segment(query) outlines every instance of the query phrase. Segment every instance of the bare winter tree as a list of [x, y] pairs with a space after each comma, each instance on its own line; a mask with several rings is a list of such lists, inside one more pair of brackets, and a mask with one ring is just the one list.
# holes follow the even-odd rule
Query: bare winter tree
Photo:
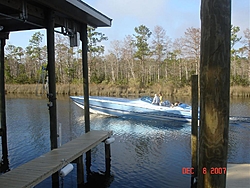
[[188, 80], [189, 78], [189, 74], [188, 61], [185, 60], [184, 55], [184, 39], [182, 38], [179, 38], [175, 39], [175, 40], [173, 44], [173, 51], [176, 56], [176, 57], [179, 62], [179, 78], [181, 81], [182, 77], [182, 72], [184, 68], [185, 75], [185, 79]]
[[66, 65], [68, 60], [69, 42], [63, 35], [57, 34], [56, 33], [56, 37], [55, 41], [56, 41], [55, 47], [56, 65], [56, 70], [57, 78], [59, 83], [66, 83], [67, 79], [67, 73], [65, 72], [66, 68]]
[[248, 81], [250, 86], [250, 29], [248, 28], [242, 32], [244, 32], [244, 40], [243, 38], [242, 42], [244, 46], [242, 48], [245, 58], [246, 56], [248, 67]]
[[191, 61], [194, 62], [195, 66], [195, 74], [198, 74], [199, 70], [199, 66], [200, 50], [200, 43], [201, 33], [200, 28], [197, 28], [191, 27], [186, 30], [184, 38], [184, 49], [186, 58]]
[[151, 48], [152, 50], [153, 56], [155, 59], [156, 64], [157, 68], [157, 79], [159, 82], [161, 75], [162, 77], [162, 71], [161, 73], [163, 61], [166, 57], [166, 55], [170, 48], [171, 44], [171, 39], [167, 36], [166, 35], [166, 31], [160, 26], [155, 26], [155, 27], [152, 34], [153, 36], [152, 44]]
[[122, 52], [122, 48], [121, 44], [122, 42], [118, 40], [114, 40], [113, 42], [112, 40], [110, 44], [111, 50], [109, 50], [110, 53], [114, 55], [114, 61], [110, 62], [111, 64], [112, 80], [112, 81], [116, 82], [115, 81], [119, 79], [119, 73], [121, 73], [122, 72], [120, 64], [121, 56]]
[[122, 54], [122, 58], [125, 62], [131, 74], [134, 81], [135, 81], [137, 77], [136, 74], [136, 70], [137, 70], [135, 66], [134, 56], [135, 52], [135, 46], [133, 38], [131, 35], [127, 35], [129, 36], [126, 36], [123, 43]]

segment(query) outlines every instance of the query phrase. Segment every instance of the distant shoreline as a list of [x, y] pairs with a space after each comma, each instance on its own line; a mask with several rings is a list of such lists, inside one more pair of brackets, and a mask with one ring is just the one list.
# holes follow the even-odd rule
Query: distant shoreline
[[[176, 88], [169, 86], [164, 87], [159, 85], [153, 86], [146, 88], [141, 88], [139, 89], [134, 87], [122, 86], [116, 86], [101, 84], [90, 84], [89, 89], [90, 95], [99, 96], [106, 96], [123, 97], [136, 96], [134, 97], [147, 96], [152, 96], [156, 93], [162, 92], [164, 96], [191, 96], [191, 87], [187, 86], [180, 88]], [[5, 90], [7, 94], [39, 94], [46, 93], [46, 91], [41, 84], [26, 84], [22, 85], [16, 84], [5, 84]], [[83, 85], [79, 84], [57, 84], [56, 87], [57, 94], [70, 95], [83, 95]], [[230, 89], [230, 97], [250, 97], [250, 87], [232, 86]]]

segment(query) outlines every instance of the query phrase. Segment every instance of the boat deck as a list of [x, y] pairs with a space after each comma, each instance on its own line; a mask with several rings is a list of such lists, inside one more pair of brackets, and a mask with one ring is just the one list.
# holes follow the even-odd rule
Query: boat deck
[[100, 143], [104, 141], [112, 135], [112, 132], [108, 131], [101, 131], [93, 130], [67, 143], [60, 147], [53, 150], [14, 169], [0, 176], [0, 183], [1, 187], [21, 188], [28, 187], [33, 187], [64, 167], [65, 166], [96, 146]]

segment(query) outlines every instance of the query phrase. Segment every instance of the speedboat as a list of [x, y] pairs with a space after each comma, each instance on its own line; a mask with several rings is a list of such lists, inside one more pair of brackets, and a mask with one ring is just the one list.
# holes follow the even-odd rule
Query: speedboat
[[[188, 104], [181, 103], [177, 106], [173, 106], [169, 101], [165, 101], [160, 105], [156, 105], [152, 104], [152, 98], [147, 96], [137, 99], [118, 98], [114, 97], [109, 97], [89, 96], [89, 107], [90, 113], [100, 114], [105, 115], [126, 118], [143, 118], [157, 120], [176, 120], [180, 121], [191, 122], [191, 115], [192, 111], [191, 106], [187, 105]], [[84, 96], [69, 96], [75, 104], [84, 109]]]

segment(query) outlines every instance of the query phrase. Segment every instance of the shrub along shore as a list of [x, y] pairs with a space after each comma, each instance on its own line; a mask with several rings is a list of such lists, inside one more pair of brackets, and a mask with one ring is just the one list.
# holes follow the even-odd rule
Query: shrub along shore
[[[179, 88], [176, 88], [172, 86], [166, 86], [156, 85], [146, 88], [142, 88], [123, 86], [117, 86], [101, 84], [90, 84], [89, 89], [90, 95], [95, 96], [105, 96], [126, 97], [133, 96], [137, 97], [144, 96], [152, 96], [156, 93], [160, 92], [165, 96], [191, 96], [191, 87], [187, 86]], [[26, 84], [22, 85], [14, 84], [6, 84], [5, 89], [7, 94], [41, 94], [47, 92], [46, 88], [44, 88], [42, 84]], [[56, 87], [57, 94], [70, 95], [83, 95], [83, 85], [77, 84], [57, 84]], [[250, 97], [250, 87], [235, 86], [231, 86], [230, 91], [230, 95], [233, 97]]]

